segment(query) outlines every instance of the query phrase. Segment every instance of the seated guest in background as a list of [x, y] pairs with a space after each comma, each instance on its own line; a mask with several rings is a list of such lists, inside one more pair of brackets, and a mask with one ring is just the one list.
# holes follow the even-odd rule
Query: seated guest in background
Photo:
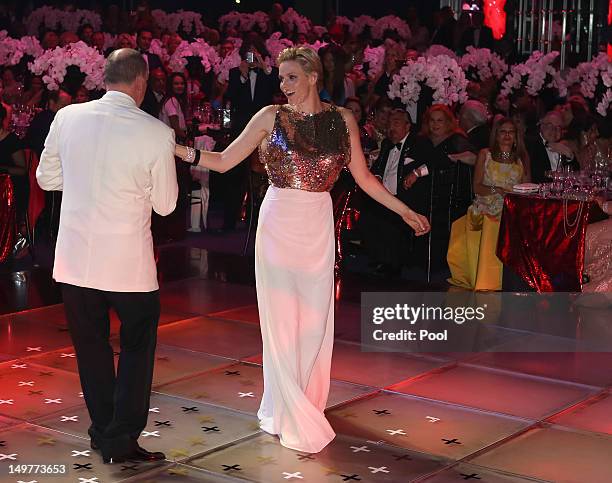
[[90, 99], [90, 93], [86, 87], [82, 86], [77, 90], [75, 97], [74, 95], [74, 103], [78, 104], [81, 103], [88, 102]]
[[488, 123], [488, 113], [484, 104], [476, 100], [468, 100], [462, 107], [459, 113], [459, 124], [466, 134], [473, 148], [478, 152], [482, 149], [489, 147], [490, 137], [490, 131]]
[[166, 75], [164, 69], [158, 68], [151, 71], [149, 76], [147, 88], [144, 99], [140, 107], [141, 109], [154, 117], [158, 118], [160, 113], [163, 101], [166, 95]]
[[175, 132], [177, 142], [184, 142], [187, 136], [187, 128], [185, 115], [187, 106], [186, 83], [185, 76], [181, 73], [175, 72], [170, 75], [168, 79], [168, 92], [162, 104], [159, 116], [160, 120], [172, 128]]
[[22, 83], [17, 81], [14, 68], [5, 65], [2, 72], [2, 90], [1, 94], [3, 102], [10, 105], [17, 103], [21, 98], [23, 87]]
[[378, 148], [378, 144], [375, 139], [371, 137], [369, 133], [365, 128], [366, 115], [365, 114], [364, 109], [358, 97], [348, 97], [344, 103], [344, 107], [350, 109], [354, 116], [360, 130], [360, 139], [362, 147], [367, 159], [367, 154]]
[[[380, 97], [374, 106], [372, 119], [366, 121], [364, 128], [371, 139], [375, 140], [378, 147], [374, 149], [380, 149], [382, 141], [386, 138], [389, 121], [389, 115], [391, 111], [392, 104], [388, 97]], [[380, 154], [374, 150], [371, 154], [376, 157]]]
[[608, 140], [600, 137], [599, 129], [595, 117], [589, 115], [583, 119], [577, 124], [578, 138], [576, 145], [577, 160], [581, 169], [594, 169], [596, 161], [602, 163], [608, 158], [609, 146]]
[[351, 78], [346, 75], [345, 65], [348, 59], [344, 49], [334, 44], [330, 44], [318, 50], [319, 55], [323, 68], [323, 76], [320, 93], [319, 93], [321, 100], [342, 106], [347, 98], [355, 96], [355, 87]]
[[149, 51], [153, 37], [152, 31], [148, 28], [141, 28], [137, 33], [136, 42], [137, 46], [136, 50], [140, 52], [147, 63], [150, 72], [154, 69], [163, 67], [160, 57], [156, 54], [149, 52]]
[[59, 44], [59, 37], [55, 31], [51, 30], [47, 30], [42, 36], [41, 41], [41, 47], [45, 50], [51, 49], [55, 49]]
[[[408, 255], [408, 243], [409, 231], [399, 216], [387, 208], [372, 200], [367, 199], [364, 205], [360, 224], [366, 250], [376, 274], [392, 276], [399, 275], [400, 270]], [[397, 195], [402, 189], [402, 182], [406, 174], [417, 168], [417, 163], [412, 157], [413, 139], [410, 135], [411, 125], [409, 114], [404, 109], [396, 108], [389, 115], [388, 135], [382, 143], [380, 154], [372, 168], [372, 172], [381, 179], [383, 184], [391, 194]]]
[[120, 33], [117, 37], [115, 41], [114, 48], [110, 48], [106, 53], [107, 57], [113, 50], [124, 48], [132, 48], [134, 47], [132, 39], [130, 35], [126, 33]]
[[410, 186], [415, 176], [405, 179], [406, 187], [419, 210], [430, 218], [431, 228], [430, 241], [425, 237], [415, 238], [412, 258], [421, 261], [428, 261], [433, 278], [438, 279], [446, 278], [448, 274], [446, 259], [451, 223], [465, 214], [472, 201], [472, 188], [471, 167], [453, 158], [452, 154], [461, 154], [474, 151], [451, 110], [445, 105], [435, 104], [424, 113], [420, 135], [415, 145], [415, 158], [426, 163], [428, 174], [420, 178]]
[[34, 116], [26, 133], [24, 141], [24, 145], [31, 149], [40, 157], [44, 147], [44, 143], [55, 115], [59, 110], [72, 102], [72, 97], [65, 90], [57, 90], [48, 92], [47, 99], [46, 108]]
[[533, 138], [528, 138], [527, 142], [529, 157], [531, 164], [531, 178], [534, 183], [542, 183], [548, 181], [544, 173], [549, 170], [561, 170], [568, 166], [574, 171], [579, 170], [580, 167], [570, 146], [562, 140], [564, 128], [563, 116], [557, 111], [550, 111], [539, 121], [539, 134]]
[[105, 44], [105, 36], [103, 32], [99, 31], [92, 33], [92, 46], [97, 49], [96, 50], [103, 55], [105, 54], [104, 48]]
[[385, 44], [384, 67], [383, 71], [375, 82], [370, 84], [372, 91], [368, 102], [368, 106], [371, 106], [377, 102], [379, 98], [387, 98], [387, 92], [394, 75], [398, 73], [404, 63], [405, 55], [404, 49], [401, 45], [391, 41]]
[[27, 175], [25, 157], [21, 142], [15, 134], [3, 127], [3, 122], [7, 115], [6, 109], [0, 104], [0, 173], [9, 175], [13, 184], [15, 201], [17, 213], [23, 213], [27, 207], [29, 188], [29, 180]]
[[79, 38], [76, 33], [68, 31], [65, 31], [60, 35], [59, 40], [59, 45], [60, 47], [64, 47], [71, 44], [79, 42]]
[[[458, 49], [461, 53], [465, 53], [468, 46], [479, 48], [493, 49], [494, 45], [494, 39], [492, 29], [489, 27], [484, 25], [484, 14], [480, 11], [473, 11], [468, 14], [471, 18], [471, 26], [464, 30], [460, 39]], [[466, 15], [465, 11], [462, 15]]]
[[496, 251], [500, 220], [503, 204], [504, 194], [511, 191], [515, 184], [529, 181], [529, 160], [525, 147], [522, 132], [518, 123], [510, 118], [502, 118], [495, 123], [492, 131], [490, 148], [486, 148], [480, 151], [476, 164], [474, 178], [474, 188], [475, 198], [466, 215], [454, 222], [452, 226], [447, 258], [452, 277], [449, 282], [454, 285], [473, 290], [502, 290], [502, 264], [496, 255]]
[[41, 76], [30, 74], [26, 77], [25, 86], [25, 90], [21, 97], [21, 103], [27, 106], [37, 107], [41, 107], [44, 102], [43, 96], [46, 90]]
[[77, 30], [77, 34], [81, 41], [85, 42], [89, 46], [93, 46], [93, 42], [92, 40], [94, 32], [92, 25], [87, 23], [88, 24], [82, 24]]

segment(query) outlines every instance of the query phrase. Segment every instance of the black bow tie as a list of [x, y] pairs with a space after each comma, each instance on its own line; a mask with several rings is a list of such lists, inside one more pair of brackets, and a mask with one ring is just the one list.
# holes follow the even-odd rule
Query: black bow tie
[[393, 146], [397, 149], [401, 151], [402, 145], [401, 141], [400, 143], [397, 143]]

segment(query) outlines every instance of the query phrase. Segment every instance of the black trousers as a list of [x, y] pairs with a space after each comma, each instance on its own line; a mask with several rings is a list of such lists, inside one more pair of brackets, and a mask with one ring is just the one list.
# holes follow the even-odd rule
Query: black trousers
[[[62, 284], [63, 297], [67, 321], [77, 358], [80, 379], [84, 397], [92, 423], [88, 433], [102, 450], [112, 457], [128, 453], [134, 449], [138, 438], [147, 423], [160, 309], [159, 292], [110, 292]], [[115, 310], [121, 322], [120, 335], [120, 354], [118, 368], [115, 374], [113, 349], [109, 342], [110, 328], [109, 308]]]

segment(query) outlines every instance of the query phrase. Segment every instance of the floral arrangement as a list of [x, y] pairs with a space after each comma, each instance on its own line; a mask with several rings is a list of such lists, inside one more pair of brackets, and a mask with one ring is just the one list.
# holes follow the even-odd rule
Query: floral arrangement
[[41, 25], [50, 29], [58, 29], [67, 31], [76, 32], [81, 25], [90, 24], [96, 30], [100, 30], [102, 24], [102, 20], [99, 14], [93, 11], [89, 10], [78, 9], [73, 11], [66, 11], [47, 6], [42, 6], [32, 11], [30, 15], [25, 20], [30, 35], [38, 35]]
[[206, 28], [203, 24], [201, 14], [197, 12], [180, 10], [173, 13], [167, 13], [164, 11], [159, 9], [151, 10], [151, 14], [159, 27], [163, 30], [170, 32], [178, 32], [180, 29], [186, 33], [195, 33], [196, 35], [200, 35], [205, 32]]
[[152, 39], [149, 50], [150, 53], [158, 55], [163, 63], [169, 62], [170, 56], [166, 48], [162, 43], [160, 39]]
[[451, 50], [444, 46], [439, 44], [434, 44], [429, 47], [425, 53], [424, 52], [425, 57], [434, 57], [438, 56], [443, 55], [447, 56], [459, 62], [459, 59], [455, 53]]
[[8, 36], [6, 30], [2, 30], [0, 33], [0, 65], [16, 65], [26, 56], [31, 56], [35, 58], [39, 56], [44, 52], [37, 38], [32, 36], [25, 36], [20, 39], [15, 39]]
[[596, 104], [596, 109], [599, 114], [605, 117], [612, 101], [612, 86], [610, 81], [612, 74], [612, 63], [609, 61], [606, 53], [603, 52], [589, 62], [580, 63], [576, 68], [570, 70], [565, 78], [565, 82], [568, 87], [577, 84], [580, 86], [580, 92], [585, 98], [590, 99]]
[[363, 62], [368, 64], [368, 78], [371, 80], [376, 79], [382, 72], [384, 68], [385, 46], [372, 47], [368, 46], [364, 50], [364, 57]]
[[412, 37], [410, 28], [406, 22], [398, 17], [393, 15], [387, 15], [376, 20], [374, 25], [371, 30], [373, 39], [382, 39], [384, 34], [388, 29], [396, 32], [402, 40], [408, 40]]
[[297, 30], [298, 33], [303, 33], [305, 34], [309, 32], [311, 27], [311, 24], [309, 19], [301, 15], [296, 11], [292, 8], [288, 8], [281, 16], [281, 21], [288, 27], [289, 31]]
[[372, 30], [376, 24], [376, 19], [368, 15], [360, 15], [353, 20], [351, 31], [350, 31], [352, 35], [358, 35], [362, 33], [368, 26]]
[[559, 72], [552, 64], [558, 56], [559, 52], [554, 51], [547, 54], [535, 50], [526, 62], [512, 66], [510, 72], [502, 84], [501, 95], [507, 97], [511, 96], [514, 91], [524, 88], [529, 96], [538, 96], [544, 89], [557, 88], [562, 97], [567, 91], [566, 85], [561, 77]]
[[314, 33], [318, 39], [322, 38], [328, 31], [328, 29], [326, 27], [318, 25], [317, 25], [312, 28], [312, 29]]
[[259, 11], [252, 13], [243, 13], [235, 11], [232, 11], [218, 18], [219, 27], [222, 31], [227, 27], [245, 32], [251, 30], [256, 26], [258, 26], [259, 30], [265, 32], [268, 27], [269, 16], [265, 12]]
[[174, 72], [182, 72], [186, 67], [188, 62], [187, 57], [195, 56], [200, 58], [204, 68], [204, 72], [208, 73], [213, 68], [218, 69], [217, 65], [219, 64], [220, 60], [217, 51], [202, 39], [199, 38], [192, 42], [183, 41], [176, 50], [174, 54], [170, 57], [169, 64], [169, 68]]
[[354, 28], [354, 23], [352, 20], [345, 16], [338, 16], [334, 19], [336, 24], [346, 28], [349, 32], [352, 32]]
[[491, 79], [500, 79], [505, 75], [508, 70], [508, 65], [496, 54], [492, 53], [489, 49], [483, 48], [479, 49], [469, 46], [466, 54], [460, 59], [460, 64], [466, 73], [468, 79], [478, 82], [485, 81]]
[[103, 56], [94, 48], [87, 46], [84, 42], [80, 41], [63, 47], [58, 47], [46, 51], [32, 62], [28, 64], [29, 70], [36, 75], [42, 75], [42, 79], [49, 90], [57, 90], [64, 79], [68, 67], [72, 65], [76, 66], [85, 76], [83, 86], [89, 90], [104, 89], [103, 75], [105, 60]]
[[239, 49], [236, 47], [231, 53], [224, 58], [220, 60], [216, 67], [215, 72], [217, 75], [217, 79], [220, 83], [224, 83], [228, 82], [229, 78], [229, 73], [230, 69], [234, 68], [239, 66], [242, 60], [239, 53]]
[[454, 59], [441, 55], [434, 57], [420, 57], [415, 61], [411, 61], [394, 76], [388, 90], [388, 96], [392, 99], [398, 98], [408, 109], [414, 108], [419, 99], [423, 87], [427, 86], [432, 90], [434, 103], [450, 105], [458, 102], [462, 103], [468, 100], [466, 90], [468, 82], [462, 69]]
[[242, 45], [243, 41], [243, 39], [238, 37], [227, 37], [226, 40], [233, 42], [234, 46], [234, 48], [236, 51], [240, 49]]
[[290, 40], [285, 38], [281, 38], [282, 32], [275, 32], [265, 42], [266, 48], [270, 54], [271, 58], [276, 65], [276, 60], [279, 54], [285, 49], [293, 46], [293, 42]]

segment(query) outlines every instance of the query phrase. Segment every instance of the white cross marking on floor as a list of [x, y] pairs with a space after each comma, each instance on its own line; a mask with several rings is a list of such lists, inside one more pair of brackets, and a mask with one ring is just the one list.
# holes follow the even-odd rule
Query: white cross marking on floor
[[42, 351], [42, 347], [38, 346], [40, 347], [27, 347], [26, 351], [28, 352], [32, 352], [37, 351], [35, 352], [40, 352]]
[[373, 467], [368, 467], [371, 471], [371, 473], [375, 474], [379, 472], [388, 473], [389, 473], [386, 466], [384, 466], [382, 467], [377, 468]]
[[239, 392], [239, 396], [240, 398], [247, 397], [255, 397], [253, 393], [254, 392], [242, 393], [244, 392]]
[[405, 435], [407, 434], [403, 431], [405, 430], [399, 429], [395, 430], [387, 429], [386, 432], [387, 432], [391, 435]]
[[10, 367], [13, 369], [23, 369], [27, 368], [27, 364], [14, 364]]
[[72, 450], [72, 455], [73, 457], [84, 456], [89, 457], [90, 455], [90, 450], [79, 451], [77, 450]]
[[14, 400], [13, 399], [3, 400], [0, 399], [0, 405], [5, 404], [13, 405], [14, 404]]
[[60, 404], [62, 403], [62, 399], [60, 398], [56, 398], [58, 399], [45, 399], [45, 404]]
[[18, 383], [19, 387], [28, 386], [32, 386], [34, 385], [34, 381], [21, 381]]
[[297, 472], [293, 473], [283, 472], [284, 478], [285, 479], [290, 479], [294, 478], [303, 479], [303, 477], [301, 474], [301, 472]]
[[161, 412], [159, 410], [159, 408], [155, 407], [154, 408], [150, 408], [149, 411], [150, 412], [157, 413]]
[[27, 481], [27, 482], [22, 480], [18, 480], [17, 483], [38, 483], [37, 480], [35, 480]]
[[355, 453], [363, 451], [366, 452], [370, 452], [370, 451], [367, 446], [363, 445], [365, 446], [357, 447], [353, 446], [349, 447], [354, 451], [351, 452]]
[[99, 483], [98, 477], [89, 478], [85, 478], [79, 477], [79, 483]]
[[69, 421], [78, 422], [78, 415], [74, 415], [76, 416], [61, 416], [61, 422], [67, 422]]
[[143, 437], [150, 437], [148, 436], [160, 437], [159, 431], [157, 430], [149, 432], [147, 431], [143, 431], [142, 434]]
[[17, 453], [11, 454], [1, 454], [0, 452], [0, 461], [3, 460], [7, 459], [12, 460], [16, 460], [16, 458], [18, 455]]
[[440, 420], [440, 418], [438, 418], [430, 416], [426, 416], [426, 420], [427, 419], [430, 421], [428, 422], [434, 423]]
[[75, 358], [75, 353], [61, 353], [61, 358]]

